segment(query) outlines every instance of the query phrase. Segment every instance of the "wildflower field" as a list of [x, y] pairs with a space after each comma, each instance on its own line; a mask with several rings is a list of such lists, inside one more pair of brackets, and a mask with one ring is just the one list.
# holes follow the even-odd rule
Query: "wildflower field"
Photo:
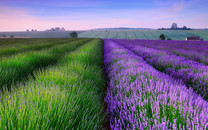
[[0, 39], [0, 129], [16, 129], [21, 130], [32, 129], [91, 129], [95, 130], [104, 129], [134, 129], [143, 129], [147, 130], [152, 129], [185, 129], [208, 130], [208, 41], [145, 40], [109, 39], [94, 39], [86, 38], [68, 39], [70, 38], [32, 39], [24, 39]]

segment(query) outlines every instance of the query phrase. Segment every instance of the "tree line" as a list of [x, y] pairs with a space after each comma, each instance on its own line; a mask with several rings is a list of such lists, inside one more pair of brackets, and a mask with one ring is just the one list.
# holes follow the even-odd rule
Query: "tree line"
[[177, 23], [173, 23], [171, 27], [169, 28], [159, 28], [156, 30], [193, 30], [191, 28], [187, 28], [186, 26], [181, 27], [183, 28], [178, 27]]

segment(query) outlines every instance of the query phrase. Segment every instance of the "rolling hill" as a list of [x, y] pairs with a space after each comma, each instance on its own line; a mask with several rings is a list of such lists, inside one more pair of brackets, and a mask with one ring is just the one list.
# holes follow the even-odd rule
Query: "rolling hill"
[[202, 39], [207, 40], [208, 40], [208, 30], [128, 30], [122, 31], [108, 30], [106, 31], [89, 31], [83, 32], [79, 34], [79, 37], [93, 38], [97, 38], [114, 39], [150, 39], [155, 40], [159, 38], [159, 35], [164, 34], [166, 38], [170, 38], [173, 40], [185, 40], [187, 36], [200, 36]]

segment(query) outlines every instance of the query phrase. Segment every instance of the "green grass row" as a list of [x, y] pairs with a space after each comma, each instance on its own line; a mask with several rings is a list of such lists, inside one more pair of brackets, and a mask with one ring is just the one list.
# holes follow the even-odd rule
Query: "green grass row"
[[[71, 41], [75, 41], [77, 39], [58, 39], [48, 40], [44, 39], [40, 40], [42, 39], [35, 40], [36, 42], [34, 45], [34, 41], [31, 40], [33, 39], [28, 39], [26, 40], [21, 43], [21, 42], [17, 44], [13, 44], [12, 46], [4, 47], [0, 49], [0, 57], [3, 56], [10, 56], [14, 54], [21, 53], [19, 52], [32, 51], [39, 50], [49, 48], [54, 46], [57, 45], [63, 44]], [[23, 43], [27, 41], [27, 44]], [[17, 40], [16, 42], [18, 42]]]
[[29, 75], [33, 75], [33, 72], [36, 70], [41, 69], [50, 65], [52, 65], [58, 62], [58, 61], [65, 53], [73, 50], [90, 40], [91, 39], [81, 39], [79, 40], [70, 42], [66, 44], [58, 45], [46, 50], [38, 51], [27, 52], [11, 56], [11, 57], [6, 59], [2, 59], [0, 62], [0, 89], [5, 88], [11, 89], [10, 88], [10, 87], [12, 83], [16, 83], [20, 81], [25, 80], [27, 79]]
[[9, 47], [23, 45], [30, 45], [39, 43], [52, 42], [55, 40], [64, 40], [67, 38], [7, 38], [5, 39], [0, 39], [0, 48]]
[[105, 94], [104, 88], [105, 86], [103, 67], [103, 62], [102, 58], [103, 56], [102, 41], [97, 39], [85, 44], [75, 51], [67, 55], [60, 61], [58, 65], [50, 68], [42, 72], [40, 71], [35, 74], [35, 80], [31, 79], [24, 85], [19, 86], [18, 89], [12, 89], [11, 93], [7, 92], [0, 96], [0, 129], [22, 129], [20, 130], [32, 129], [101, 129], [105, 120], [105, 114], [103, 114], [104, 103], [103, 101]]
[[0, 48], [3, 49], [1, 48], [14, 47], [18, 47], [24, 45], [31, 45], [39, 43], [43, 43], [50, 42], [54, 41], [54, 39], [44, 38], [35, 38], [37, 39], [31, 38], [8, 38], [4, 39], [0, 39]]

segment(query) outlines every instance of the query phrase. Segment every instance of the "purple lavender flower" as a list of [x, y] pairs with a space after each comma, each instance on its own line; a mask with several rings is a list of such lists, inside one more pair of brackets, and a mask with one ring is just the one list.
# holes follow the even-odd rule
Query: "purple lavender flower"
[[113, 129], [177, 129], [175, 128], [182, 129], [206, 129], [208, 120], [208, 104], [201, 96], [194, 93], [192, 88], [187, 89], [187, 87], [180, 82], [167, 75], [156, 70], [150, 65], [146, 62], [140, 57], [134, 54], [134, 53], [115, 42], [111, 40], [104, 40], [104, 59], [105, 69], [109, 79], [107, 92], [106, 96], [106, 100], [109, 114], [111, 115], [110, 121], [112, 130]]
[[145, 60], [151, 65], [157, 69], [168, 74], [176, 79], [183, 80], [187, 87], [191, 87], [206, 100], [208, 100], [208, 66], [205, 65], [201, 63], [191, 60], [188, 59], [182, 56], [177, 56], [174, 54], [165, 51], [152, 48], [148, 48], [137, 44], [131, 43], [130, 41], [122, 40], [114, 40], [120, 43], [119, 44], [124, 46], [143, 58]]

